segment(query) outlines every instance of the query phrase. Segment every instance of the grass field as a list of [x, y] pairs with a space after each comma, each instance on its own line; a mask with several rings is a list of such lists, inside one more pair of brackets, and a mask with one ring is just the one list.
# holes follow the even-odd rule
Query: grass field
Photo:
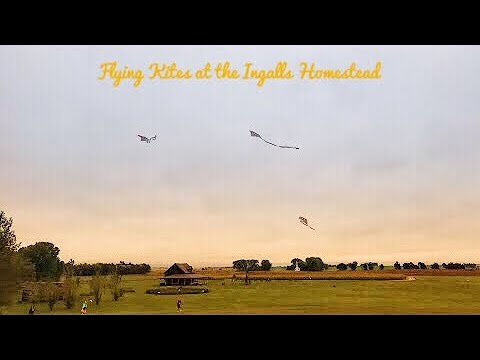
[[[208, 280], [209, 292], [204, 294], [184, 295], [184, 314], [239, 314], [243, 313], [254, 314], [414, 314], [433, 314], [480, 313], [480, 276], [417, 276], [415, 281], [404, 281], [378, 280], [374, 281], [338, 280], [290, 280], [254, 281], [248, 286], [241, 281], [232, 282], [228, 280]], [[176, 314], [176, 295], [166, 295], [162, 296], [145, 294], [146, 289], [158, 287], [157, 275], [151, 274], [124, 276], [123, 286], [134, 289], [135, 293], [126, 293], [118, 302], [114, 302], [107, 292], [99, 305], [89, 304], [88, 314]], [[69, 312], [62, 303], [58, 302], [52, 314], [80, 314], [81, 301]], [[16, 304], [7, 309], [7, 314], [27, 314], [29, 304]], [[37, 314], [51, 314], [46, 303], [37, 305]], [[80, 293], [88, 292], [87, 278], [82, 278]]]

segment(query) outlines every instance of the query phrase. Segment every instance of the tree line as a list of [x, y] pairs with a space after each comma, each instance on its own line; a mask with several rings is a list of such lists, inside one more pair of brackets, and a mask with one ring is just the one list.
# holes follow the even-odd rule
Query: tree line
[[145, 274], [151, 271], [151, 266], [145, 263], [139, 264], [126, 263], [122, 261], [118, 264], [110, 263], [103, 263], [87, 264], [89, 263], [74, 264], [72, 259], [71, 262], [67, 263], [66, 266], [72, 266], [72, 273], [76, 276], [93, 276], [97, 274], [104, 275], [118, 274], [118, 275], [141, 274]]
[[[340, 263], [336, 265], [330, 265], [326, 263], [319, 257], [308, 257], [304, 260], [297, 258], [291, 259], [291, 265], [286, 266], [286, 269], [291, 271], [296, 270], [297, 266], [300, 271], [322, 271], [327, 270], [331, 267], [335, 268], [340, 271], [344, 271], [349, 270], [354, 271], [359, 268], [365, 271], [369, 271], [377, 269], [383, 271], [385, 268], [384, 264], [379, 264], [376, 262], [367, 262], [359, 264], [356, 260], [350, 263]], [[394, 265], [394, 269], [399, 270], [425, 270], [429, 268], [433, 270], [442, 268], [449, 270], [453, 270], [457, 269], [461, 270], [476, 269], [476, 263], [442, 263], [440, 266], [437, 262], [427, 266], [424, 262], [419, 262], [415, 264], [411, 262], [401, 264], [397, 261]], [[248, 278], [248, 272], [261, 270], [266, 271], [270, 270], [272, 266], [271, 262], [268, 260], [262, 260], [261, 265], [260, 265], [258, 260], [255, 259], [247, 260], [242, 259], [233, 261], [233, 268], [240, 271], [244, 271], [246, 275], [246, 282]]]
[[[428, 267], [433, 270], [438, 270], [441, 268], [449, 270], [464, 270], [475, 269], [477, 265], [474, 263], [455, 263], [451, 262], [447, 264], [448, 263], [442, 263], [440, 266], [436, 261]], [[401, 270], [402, 268], [405, 270], [415, 270], [420, 269], [424, 270], [427, 269], [427, 265], [422, 262], [415, 264], [411, 262], [407, 263], [403, 263], [403, 266], [397, 261], [394, 265], [395, 270]]]
[[[6, 216], [4, 212], [0, 210], [0, 313], [3, 307], [10, 304], [15, 300], [17, 292], [21, 287], [22, 283], [32, 281], [36, 283], [42, 298], [47, 298], [51, 310], [57, 300], [62, 298], [67, 308], [73, 308], [80, 282], [79, 276], [93, 276], [89, 283], [92, 292], [97, 303], [101, 300], [101, 294], [106, 288], [110, 288], [115, 301], [122, 296], [124, 291], [120, 286], [121, 276], [129, 274], [144, 274], [152, 270], [149, 264], [136, 264], [121, 262], [117, 264], [106, 264], [102, 263], [92, 264], [75, 264], [73, 260], [65, 263], [59, 258], [60, 249], [52, 243], [43, 241], [21, 248], [21, 243], [17, 243], [15, 232], [13, 228], [13, 219]], [[60, 296], [58, 285], [54, 284], [64, 277], [63, 288]], [[47, 281], [46, 286], [40, 286], [39, 281]]]

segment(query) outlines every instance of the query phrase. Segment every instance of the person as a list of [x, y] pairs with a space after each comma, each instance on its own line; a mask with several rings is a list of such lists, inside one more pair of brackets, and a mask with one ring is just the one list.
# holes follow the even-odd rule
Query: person
[[81, 313], [82, 315], [86, 315], [87, 313], [87, 301], [84, 301], [84, 303], [82, 305]]
[[31, 315], [33, 315], [35, 312], [35, 307], [33, 303], [31, 305], [28, 313]]
[[177, 310], [178, 312], [182, 312], [182, 301], [179, 297], [177, 300]]

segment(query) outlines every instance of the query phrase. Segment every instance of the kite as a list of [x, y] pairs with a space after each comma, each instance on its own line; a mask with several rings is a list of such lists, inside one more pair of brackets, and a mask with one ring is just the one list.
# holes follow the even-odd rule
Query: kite
[[269, 144], [278, 147], [283, 148], [300, 149], [297, 147], [291, 146], [287, 146], [277, 145], [268, 141], [267, 141], [261, 137], [258, 133], [255, 132], [250, 130], [250, 133], [252, 137], [256, 137], [260, 138], [263, 141]]
[[307, 219], [303, 217], [299, 217], [300, 222], [304, 225], [308, 227], [313, 230], [315, 230], [315, 229], [308, 225], [308, 223]]
[[154, 137], [149, 138], [141, 135], [136, 135], [140, 137], [140, 141], [144, 141], [148, 143], [150, 143], [151, 140], [156, 140], [157, 136], [156, 134]]

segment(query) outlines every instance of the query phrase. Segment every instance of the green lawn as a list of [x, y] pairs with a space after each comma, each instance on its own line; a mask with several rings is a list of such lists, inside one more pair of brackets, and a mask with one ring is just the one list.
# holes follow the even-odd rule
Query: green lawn
[[[480, 313], [480, 277], [439, 276], [437, 277], [417, 277], [417, 281], [351, 281], [347, 280], [339, 281], [322, 280], [302, 281], [253, 281], [248, 287], [240, 281], [233, 283], [227, 279], [224, 286], [222, 280], [212, 280], [208, 282], [209, 293], [184, 296], [184, 314], [207, 313], [252, 313], [256, 314], [295, 313], [348, 314], [367, 313], [378, 314], [453, 313]], [[132, 276], [124, 276], [123, 286], [135, 289], [136, 293], [128, 293], [117, 302], [113, 301], [110, 293], [106, 293], [99, 305], [89, 304], [88, 314], [103, 314], [176, 313], [176, 295], [145, 295], [145, 289], [158, 287], [158, 281], [150, 276]], [[61, 302], [55, 305], [54, 314], [80, 314], [81, 301], [69, 312]], [[29, 304], [17, 304], [6, 309], [8, 314], [26, 314], [29, 308]], [[37, 304], [37, 314], [50, 314], [47, 303]], [[83, 278], [80, 292], [88, 292], [88, 285]]]

